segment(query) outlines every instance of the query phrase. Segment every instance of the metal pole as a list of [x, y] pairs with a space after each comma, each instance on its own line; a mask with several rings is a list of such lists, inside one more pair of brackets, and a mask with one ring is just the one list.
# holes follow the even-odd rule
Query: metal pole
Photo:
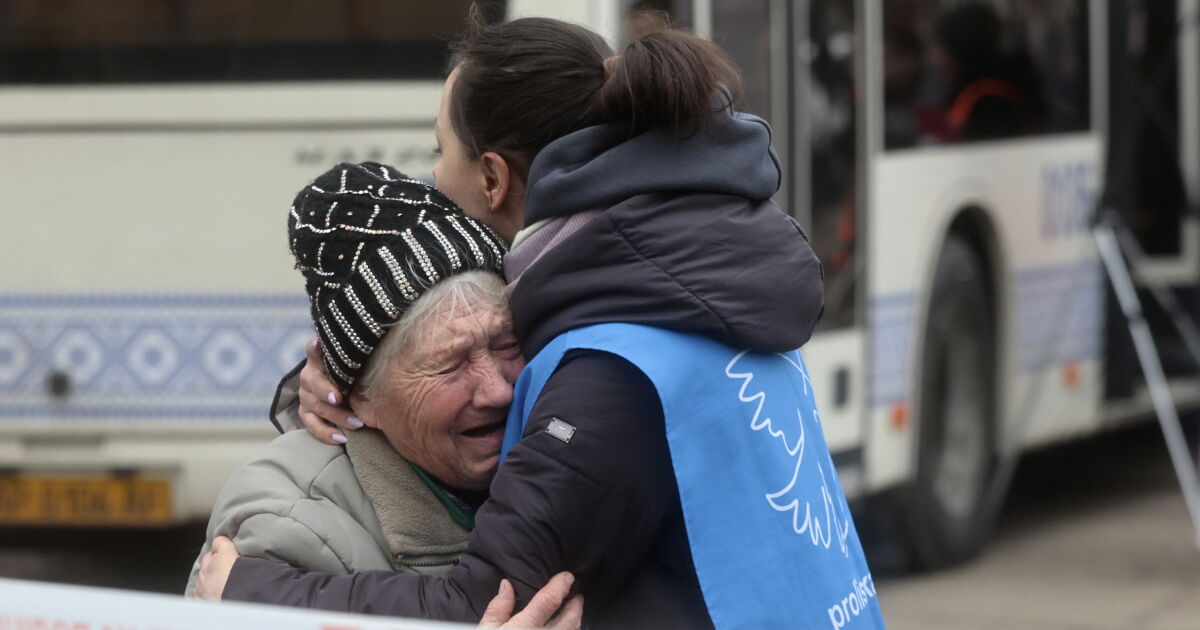
[[1200, 549], [1200, 480], [1196, 466], [1192, 461], [1150, 330], [1145, 320], [1133, 283], [1125, 266], [1114, 229], [1108, 222], [1099, 222], [1092, 230], [1110, 281], [1122, 310], [1126, 317], [1135, 348], [1168, 449], [1193, 524], [1195, 545]]
[[707, 39], [712, 39], [713, 33], [713, 9], [712, 4], [713, 0], [694, 0], [693, 5], [693, 13], [692, 17], [694, 34]]

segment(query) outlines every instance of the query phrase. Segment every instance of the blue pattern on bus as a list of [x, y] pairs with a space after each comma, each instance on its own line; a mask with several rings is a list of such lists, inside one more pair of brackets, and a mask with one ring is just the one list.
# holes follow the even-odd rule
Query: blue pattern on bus
[[[264, 415], [279, 377], [303, 357], [303, 345], [312, 335], [306, 296], [293, 294], [68, 294], [0, 294], [0, 418], [244, 418]], [[1090, 361], [1101, 357], [1104, 314], [1104, 275], [1097, 259], [1076, 263], [1038, 267], [1016, 272], [1013, 285], [1017, 364], [1022, 371], [1039, 371], [1066, 361]], [[869, 313], [871, 407], [879, 407], [910, 399], [918, 301], [913, 292], [899, 292], [871, 298]], [[48, 378], [54, 370], [69, 375], [71, 394], [61, 400], [48, 395]]]
[[[157, 419], [174, 418], [263, 418], [279, 378], [302, 358], [304, 345], [313, 334], [308, 313], [308, 299], [302, 294], [183, 294], [97, 295], [10, 294], [0, 296], [0, 413], [0, 419], [65, 418]], [[69, 391], [64, 397], [50, 395], [50, 382], [54, 373], [63, 374]]]
[[[1013, 311], [1015, 318], [1015, 355], [1018, 369], [1025, 372], [1037, 372], [1071, 361], [1089, 361], [1102, 359], [1105, 303], [1105, 276], [1098, 258], [1066, 264], [1044, 266], [1017, 271], [1013, 279]], [[871, 299], [869, 317], [871, 406], [875, 408], [910, 400], [914, 383], [912, 362], [920, 331], [916, 330], [918, 302], [913, 292], [896, 292]]]
[[1099, 259], [1078, 263], [1040, 267], [1018, 272], [1015, 278], [1016, 355], [1019, 368], [1024, 371], [1038, 371], [1069, 361], [1087, 361], [1101, 358], [1105, 305], [1105, 276]]
[[888, 405], [909, 399], [910, 361], [912, 350], [916, 304], [913, 292], [901, 292], [873, 297], [870, 303], [869, 317], [870, 333], [870, 378], [871, 406], [876, 407]]

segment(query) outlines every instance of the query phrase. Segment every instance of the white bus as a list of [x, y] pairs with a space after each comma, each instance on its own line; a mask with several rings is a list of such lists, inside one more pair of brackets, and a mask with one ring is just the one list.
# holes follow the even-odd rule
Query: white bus
[[[1087, 225], [1104, 181], [1111, 69], [1120, 57], [1153, 87], [1158, 116], [1177, 136], [1144, 130], [1136, 144], [1142, 166], [1173, 160], [1184, 168], [1139, 168], [1123, 207], [1149, 255], [1136, 272], [1144, 279], [1195, 288], [1200, 272], [1200, 227], [1183, 209], [1200, 191], [1200, 41], [1193, 26], [1200, 1], [1020, 0], [511, 0], [480, 4], [493, 18], [544, 15], [585, 23], [619, 45], [648, 9], [723, 45], [745, 73], [745, 108], [770, 119], [787, 175], [777, 202], [807, 226], [826, 273], [826, 309], [821, 329], [804, 350], [818, 385], [825, 431], [847, 493], [886, 516], [919, 566], [942, 566], [971, 556], [984, 542], [1007, 478], [1001, 462], [1025, 449], [1092, 433], [1147, 413], [1151, 406], [1127, 369], [1121, 321], [1111, 319], [1102, 270]], [[9, 0], [0, 4], [0, 190], [5, 191], [0, 310], [0, 524], [157, 525], [204, 518], [226, 475], [271, 435], [266, 413], [275, 382], [299, 357], [310, 333], [300, 277], [292, 268], [283, 239], [283, 212], [297, 187], [334, 161], [375, 159], [425, 177], [432, 167], [432, 130], [446, 50], [471, 3], [368, 0], [113, 0], [109, 2]], [[1109, 54], [1117, 28], [1129, 54]]]

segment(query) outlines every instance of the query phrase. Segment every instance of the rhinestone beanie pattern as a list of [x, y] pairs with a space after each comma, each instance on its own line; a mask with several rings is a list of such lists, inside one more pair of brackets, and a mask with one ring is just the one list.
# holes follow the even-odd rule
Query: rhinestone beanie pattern
[[288, 222], [289, 245], [298, 269], [303, 273], [311, 303], [311, 314], [323, 351], [327, 373], [343, 392], [348, 392], [389, 325], [398, 321], [417, 298], [441, 279], [469, 271], [485, 271], [501, 274], [505, 244], [488, 226], [469, 217], [439, 191], [388, 166], [367, 162], [338, 164], [300, 191], [291, 207]]

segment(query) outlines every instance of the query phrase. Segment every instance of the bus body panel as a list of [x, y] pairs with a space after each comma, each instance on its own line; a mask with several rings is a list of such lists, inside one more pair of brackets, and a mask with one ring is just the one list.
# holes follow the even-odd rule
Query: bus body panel
[[524, 17], [546, 17], [584, 25], [602, 36], [612, 45], [617, 45], [621, 38], [621, 32], [624, 22], [624, 14], [622, 10], [629, 3], [618, 0], [573, 0], [569, 3], [558, 0], [508, 0], [507, 13], [509, 20]]
[[417, 178], [431, 179], [434, 118], [441, 91], [436, 82], [394, 82], [388, 85], [348, 84], [31, 88], [0, 89], [0, 133], [7, 149], [0, 158], [0, 184], [7, 192], [7, 239], [0, 251], [0, 264], [13, 270], [0, 284], [0, 372], [0, 466], [11, 479], [68, 480], [132, 477], [163, 479], [170, 483], [171, 523], [205, 518], [228, 475], [277, 433], [266, 419], [276, 382], [303, 357], [304, 344], [313, 336], [302, 279], [293, 267], [284, 232], [289, 204], [300, 187], [334, 162], [373, 160], [395, 165]]
[[850, 497], [859, 494], [862, 488], [865, 463], [862, 457], [864, 439], [865, 395], [868, 384], [864, 376], [866, 372], [864, 364], [866, 336], [862, 330], [853, 328], [818, 333], [801, 349], [812, 376], [825, 439], [838, 467], [838, 473], [845, 491]]
[[[0, 361], [0, 389], [7, 403], [0, 415], [0, 468], [32, 475], [147, 474], [171, 479], [177, 519], [203, 518], [228, 472], [274, 434], [264, 417], [274, 382], [299, 356], [310, 332], [304, 299], [282, 235], [286, 206], [300, 185], [336, 161], [379, 160], [428, 179], [440, 82], [418, 81], [0, 88], [0, 134], [6, 145], [0, 182], [21, 205], [7, 208], [9, 237], [0, 262], [23, 273], [7, 275], [0, 288], [0, 353], [18, 360]], [[1018, 449], [1094, 432], [1102, 423], [1104, 278], [1086, 225], [1100, 183], [1102, 131], [883, 152], [883, 2], [863, 0], [855, 4], [863, 50], [858, 109], [864, 180], [857, 210], [864, 236], [855, 255], [864, 275], [853, 327], [818, 332], [804, 350], [819, 390], [823, 426], [849, 496], [907, 483], [915, 469], [921, 351], [934, 267], [952, 221], [967, 207], [976, 208], [994, 226], [1002, 447]], [[619, 44], [629, 0], [510, 0], [508, 16], [542, 15], [581, 23]], [[807, 94], [794, 93], [772, 106], [795, 119], [774, 120], [781, 145], [809, 137]], [[1094, 101], [1103, 98], [1103, 3], [1091, 0]], [[812, 70], [793, 53], [811, 42], [781, 41], [779, 28], [771, 29], [776, 60], [793, 59], [793, 76]], [[82, 357], [68, 396], [53, 395], [52, 371], [65, 369], [75, 353]], [[712, 32], [713, 1], [689, 3], [698, 30]], [[1194, 117], [1183, 117], [1189, 165], [1200, 160]], [[71, 300], [86, 302], [99, 315], [86, 320], [69, 314]], [[1192, 73], [1181, 106], [1191, 112], [1199, 98]], [[258, 348], [259, 364], [239, 364], [237, 348]], [[163, 368], [172, 364], [193, 359], [198, 368], [187, 374]], [[90, 216], [79, 210], [103, 203], [107, 212]], [[1187, 50], [1194, 54], [1199, 36], [1187, 32]]]
[[1038, 139], [986, 143], [947, 150], [917, 149], [881, 155], [871, 165], [872, 188], [869, 211], [872, 234], [868, 259], [871, 392], [868, 438], [869, 488], [878, 489], [906, 481], [913, 469], [915, 423], [903, 419], [919, 416], [918, 379], [928, 299], [939, 251], [954, 218], [966, 208], [979, 208], [993, 224], [998, 241], [997, 318], [1001, 353], [1000, 400], [1006, 443], [1016, 439], [1023, 447], [1085, 432], [1097, 426], [1102, 388], [1101, 358], [1104, 315], [1103, 277], [1087, 225], [1098, 186], [1099, 140], [1088, 133]]
[[[417, 177], [431, 180], [434, 140], [432, 129], [441, 86], [426, 84], [395, 84], [387, 88], [332, 84], [302, 86], [125, 89], [113, 88], [0, 91], [0, 131], [7, 149], [0, 158], [0, 183], [23, 207], [7, 209], [24, 220], [9, 222], [10, 245], [0, 250], [0, 264], [18, 269], [25, 260], [39, 263], [5, 279], [3, 291], [91, 292], [302, 291], [302, 280], [293, 270], [283, 231], [288, 205], [298, 189], [322, 169], [340, 161], [382, 161]], [[66, 244], [72, 255], [46, 255]]]

